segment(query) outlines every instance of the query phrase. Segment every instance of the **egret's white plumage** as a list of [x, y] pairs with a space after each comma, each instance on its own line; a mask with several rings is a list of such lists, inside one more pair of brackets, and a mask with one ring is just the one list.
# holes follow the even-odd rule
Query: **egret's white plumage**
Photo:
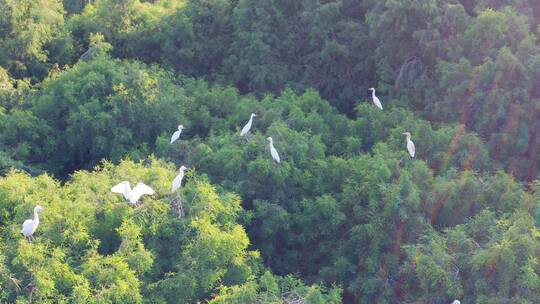
[[32, 236], [36, 230], [39, 224], [39, 213], [41, 213], [43, 209], [41, 206], [37, 205], [34, 209], [34, 214], [32, 219], [28, 219], [24, 221], [21, 232], [27, 238]]
[[414, 158], [415, 154], [415, 146], [412, 140], [411, 139], [411, 134], [410, 132], [406, 132], [402, 134], [405, 135], [406, 135], [407, 147], [408, 153], [409, 151], [410, 156]]
[[250, 131], [251, 127], [252, 126], [253, 118], [257, 116], [256, 114], [252, 113], [249, 120], [245, 126], [243, 127], [241, 131], [240, 136], [244, 136], [245, 135]]
[[273, 140], [272, 137], [268, 137], [267, 139], [269, 142], [270, 149], [271, 155], [274, 161], [278, 163], [280, 163], [280, 157], [278, 153], [273, 144]]
[[375, 94], [375, 88], [370, 88], [368, 89], [372, 91], [372, 98], [373, 102], [379, 109], [383, 110], [383, 107], [381, 102], [377, 96]]
[[122, 194], [126, 200], [127, 200], [132, 204], [136, 204], [140, 197], [145, 194], [150, 195], [154, 195], [154, 190], [150, 187], [141, 182], [140, 181], [132, 190], [129, 181], [124, 181], [111, 188], [111, 192], [118, 193]]
[[460, 304], [462, 303], [458, 300], [454, 300], [451, 304]]
[[172, 144], [174, 142], [179, 139], [180, 136], [183, 129], [184, 129], [183, 125], [179, 125], [177, 131], [172, 134], [174, 135], [172, 135], [170, 143]]
[[172, 183], [172, 191], [173, 193], [178, 189], [181, 187], [182, 181], [184, 177], [186, 168], [185, 166], [181, 166], [179, 170], [179, 173], [175, 178]]

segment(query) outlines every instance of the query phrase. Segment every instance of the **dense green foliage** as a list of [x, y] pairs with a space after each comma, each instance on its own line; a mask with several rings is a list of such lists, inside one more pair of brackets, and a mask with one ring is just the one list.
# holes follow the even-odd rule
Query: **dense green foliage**
[[[229, 193], [219, 193], [203, 179], [191, 174], [190, 182], [179, 197], [169, 194], [169, 182], [175, 174], [171, 167], [153, 160], [146, 166], [125, 161], [116, 167], [104, 162], [95, 172], [77, 172], [64, 186], [45, 175], [34, 178], [22, 173], [13, 171], [0, 181], [1, 212], [4, 223], [2, 231], [2, 252], [0, 280], [5, 287], [0, 295], [3, 301], [51, 303], [75, 302], [82, 303], [143, 303], [143, 296], [155, 303], [190, 302], [207, 298], [214, 293], [222, 294], [218, 298], [230, 296], [230, 289], [242, 295], [244, 289], [251, 290], [251, 296], [258, 296], [257, 283], [253, 279], [261, 267], [257, 252], [247, 250], [249, 240], [243, 228], [237, 221], [242, 209], [239, 196]], [[143, 205], [135, 208], [128, 206], [121, 196], [110, 192], [110, 188], [119, 179], [146, 182], [157, 190], [158, 195], [145, 199]], [[40, 237], [34, 242], [25, 241], [19, 233], [19, 224], [27, 215], [36, 200], [44, 207]], [[298, 282], [288, 287], [302, 296], [318, 298], [311, 303], [326, 303], [326, 297], [318, 287], [307, 288]], [[277, 284], [278, 279], [267, 273], [261, 279], [261, 290], [269, 289], [263, 284]], [[183, 216], [179, 217], [171, 207], [180, 204], [184, 206]]]
[[[540, 303], [540, 166], [540, 6], [535, 1], [457, 0], [404, 1], [376, 0], [287, 1], [277, 0], [179, 0], [145, 1], [136, 0], [56, 1], [0, 0], [0, 271], [0, 303], [288, 303], [449, 303], [458, 297], [464, 303]], [[122, 180], [143, 181], [157, 190], [134, 207], [109, 189]], [[45, 208], [34, 240], [24, 240], [19, 228], [37, 203]], [[181, 164], [189, 168], [179, 195], [170, 194], [170, 184]], [[405, 131], [411, 132], [418, 151], [414, 159], [405, 150]], [[385, 109], [381, 111], [371, 103], [368, 87], [376, 87]], [[273, 164], [266, 139], [271, 136], [283, 162]], [[239, 132], [251, 113], [257, 113], [250, 134], [240, 138]], [[179, 141], [170, 145], [170, 137], [180, 123], [185, 127]]]

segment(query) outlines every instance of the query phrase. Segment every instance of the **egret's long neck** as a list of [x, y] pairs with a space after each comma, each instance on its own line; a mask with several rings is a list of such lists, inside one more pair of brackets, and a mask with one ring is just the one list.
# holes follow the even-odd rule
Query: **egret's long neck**
[[34, 216], [33, 220], [34, 224], [38, 224], [39, 222], [39, 215], [37, 211], [34, 211]]
[[372, 97], [375, 97], [375, 89], [373, 89], [372, 92]]

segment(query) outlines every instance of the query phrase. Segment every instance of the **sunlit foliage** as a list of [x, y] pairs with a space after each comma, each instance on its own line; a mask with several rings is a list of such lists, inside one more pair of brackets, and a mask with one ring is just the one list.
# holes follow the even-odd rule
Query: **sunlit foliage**
[[[464, 303], [539, 303], [540, 169], [540, 6], [533, 1], [471, 0], [388, 1], [172, 0], [0, 1], [0, 303], [449, 303], [458, 298]], [[111, 186], [123, 180], [143, 181], [156, 189], [156, 195], [144, 197], [138, 206], [130, 206], [120, 195], [109, 192]], [[37, 203], [45, 207], [34, 241], [24, 240], [19, 228]], [[179, 194], [170, 194], [170, 184], [182, 164], [189, 169]], [[418, 151], [414, 159], [407, 154], [403, 132], [411, 132]], [[273, 164], [266, 138], [271, 136], [283, 162]], [[371, 103], [368, 87], [375, 87], [385, 109], [381, 111]], [[250, 133], [243, 137], [238, 134], [252, 113], [256, 113]], [[185, 127], [179, 140], [170, 145], [170, 137], [180, 123]]]

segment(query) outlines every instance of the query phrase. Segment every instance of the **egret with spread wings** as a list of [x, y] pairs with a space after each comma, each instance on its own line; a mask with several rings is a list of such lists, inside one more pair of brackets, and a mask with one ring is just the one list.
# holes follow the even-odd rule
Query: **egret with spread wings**
[[124, 181], [111, 188], [111, 192], [118, 193], [122, 194], [127, 201], [135, 206], [142, 195], [152, 195], [155, 193], [153, 189], [145, 184], [140, 182], [132, 189], [128, 181]]

